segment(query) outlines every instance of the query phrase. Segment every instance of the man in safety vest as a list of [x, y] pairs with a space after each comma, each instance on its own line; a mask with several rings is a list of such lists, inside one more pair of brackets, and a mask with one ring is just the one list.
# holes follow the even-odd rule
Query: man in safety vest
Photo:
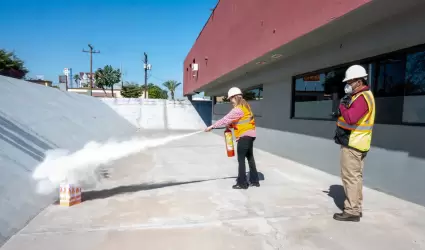
[[341, 169], [341, 175], [346, 197], [344, 204], [344, 212], [334, 214], [334, 219], [341, 221], [354, 221], [358, 222], [362, 216], [362, 203], [363, 197], [362, 193], [363, 181], [363, 170], [365, 157], [371, 146], [372, 132], [375, 119], [375, 99], [367, 84], [367, 72], [361, 65], [353, 65], [346, 70], [344, 82], [346, 83], [344, 91], [346, 95], [341, 101], [339, 106], [336, 133], [334, 138], [336, 143], [341, 145], [341, 157], [340, 161]]
[[[233, 187], [233, 189], [247, 189], [249, 185], [251, 186], [260, 187], [259, 178], [253, 153], [253, 145], [256, 138], [256, 128], [254, 116], [249, 103], [243, 98], [242, 91], [236, 87], [232, 87], [228, 92], [228, 97], [234, 108], [225, 116], [209, 127], [205, 129], [206, 133], [210, 131], [214, 128], [224, 127], [222, 126], [231, 127], [234, 129], [234, 134], [238, 143], [237, 146], [238, 165], [239, 163], [237, 183]], [[250, 171], [249, 176], [249, 184], [246, 177], [246, 170], [245, 159], [247, 159]]]

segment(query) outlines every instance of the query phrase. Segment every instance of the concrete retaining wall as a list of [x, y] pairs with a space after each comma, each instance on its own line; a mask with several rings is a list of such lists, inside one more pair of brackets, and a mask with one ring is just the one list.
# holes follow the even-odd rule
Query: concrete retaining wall
[[195, 104], [187, 100], [183, 101], [173, 101], [158, 99], [143, 99], [121, 98], [114, 99], [110, 98], [102, 98], [101, 100], [129, 122], [140, 129], [167, 130], [193, 130], [204, 129], [207, 124], [210, 123], [212, 113], [211, 101], [193, 101]]
[[87, 142], [91, 140], [103, 141], [111, 137], [125, 137], [134, 133], [137, 129], [134, 125], [124, 119], [107, 105], [97, 99], [84, 95], [66, 92], [57, 89], [28, 82], [0, 76], [0, 195], [1, 199], [0, 206], [0, 246], [11, 236], [19, 230], [42, 209], [53, 201], [54, 197], [40, 197], [34, 193], [34, 183], [31, 178], [31, 173], [36, 165], [43, 159], [45, 150], [58, 147], [74, 150], [80, 148]]

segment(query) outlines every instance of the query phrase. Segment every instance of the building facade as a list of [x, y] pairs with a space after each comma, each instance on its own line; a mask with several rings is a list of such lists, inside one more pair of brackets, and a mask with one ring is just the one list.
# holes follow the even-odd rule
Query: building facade
[[421, 0], [343, 0], [301, 1], [279, 0], [252, 0], [249, 5], [243, 0], [220, 0], [184, 61], [184, 95], [190, 95], [200, 92], [213, 97], [213, 117], [218, 120], [231, 109], [230, 105], [222, 98], [230, 87], [237, 86], [244, 90], [252, 105], [258, 126], [256, 147], [335, 175], [339, 175], [339, 147], [333, 141], [336, 124], [332, 115], [344, 93], [342, 80], [346, 69], [353, 64], [361, 64], [368, 70], [370, 86], [376, 98], [377, 111], [371, 150], [366, 160], [364, 180], [366, 186], [391, 194], [406, 200], [425, 205], [425, 101], [425, 14], [425, 2]]

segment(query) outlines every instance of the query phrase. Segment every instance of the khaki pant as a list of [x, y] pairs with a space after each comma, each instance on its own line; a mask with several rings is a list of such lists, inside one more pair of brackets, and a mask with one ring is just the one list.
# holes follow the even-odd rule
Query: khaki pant
[[363, 173], [364, 161], [366, 154], [343, 146], [341, 149], [341, 157], [340, 161], [341, 169], [341, 176], [344, 189], [346, 197], [344, 204], [344, 212], [354, 215], [359, 215], [360, 212], [362, 212], [362, 206], [363, 196], [362, 192], [363, 182]]

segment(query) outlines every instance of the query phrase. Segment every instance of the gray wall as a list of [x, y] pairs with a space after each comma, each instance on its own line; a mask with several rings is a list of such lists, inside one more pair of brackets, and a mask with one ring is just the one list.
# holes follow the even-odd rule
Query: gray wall
[[204, 101], [192, 100], [194, 101], [190, 101], [196, 111], [201, 119], [202, 119], [205, 125], [206, 126], [210, 126], [212, 123], [212, 101]]
[[[268, 67], [268, 68], [244, 78], [210, 90], [209, 95], [215, 94], [220, 95], [226, 92], [230, 86], [250, 87], [262, 83], [264, 88], [263, 97], [261, 101], [261, 117], [257, 117], [258, 131], [257, 147], [270, 152], [336, 175], [340, 174], [339, 161], [339, 148], [333, 141], [335, 122], [329, 121], [305, 120], [290, 119], [291, 88], [292, 76], [393, 51], [399, 49], [425, 43], [425, 32], [421, 32], [425, 24], [424, 5], [381, 22], [369, 25], [366, 29], [327, 43]], [[419, 127], [377, 124], [374, 130], [373, 141], [373, 147], [367, 157], [364, 176], [365, 180], [365, 185], [425, 206], [425, 152], [424, 148], [425, 136], [425, 127]], [[414, 105], [422, 105], [420, 109], [425, 109], [425, 102]], [[216, 114], [215, 119], [222, 117]], [[223, 106], [217, 109], [222, 110]]]
[[19, 230], [42, 209], [53, 202], [55, 197], [42, 197], [33, 192], [35, 185], [31, 177], [32, 172], [36, 166], [43, 158], [46, 150], [54, 148], [63, 148], [74, 150], [81, 148], [85, 143], [92, 140], [103, 141], [113, 137], [124, 138], [136, 132], [136, 127], [124, 119], [108, 106], [99, 100], [88, 96], [66, 92], [37, 84], [0, 76], [0, 211], [0, 246], [10, 237]]

